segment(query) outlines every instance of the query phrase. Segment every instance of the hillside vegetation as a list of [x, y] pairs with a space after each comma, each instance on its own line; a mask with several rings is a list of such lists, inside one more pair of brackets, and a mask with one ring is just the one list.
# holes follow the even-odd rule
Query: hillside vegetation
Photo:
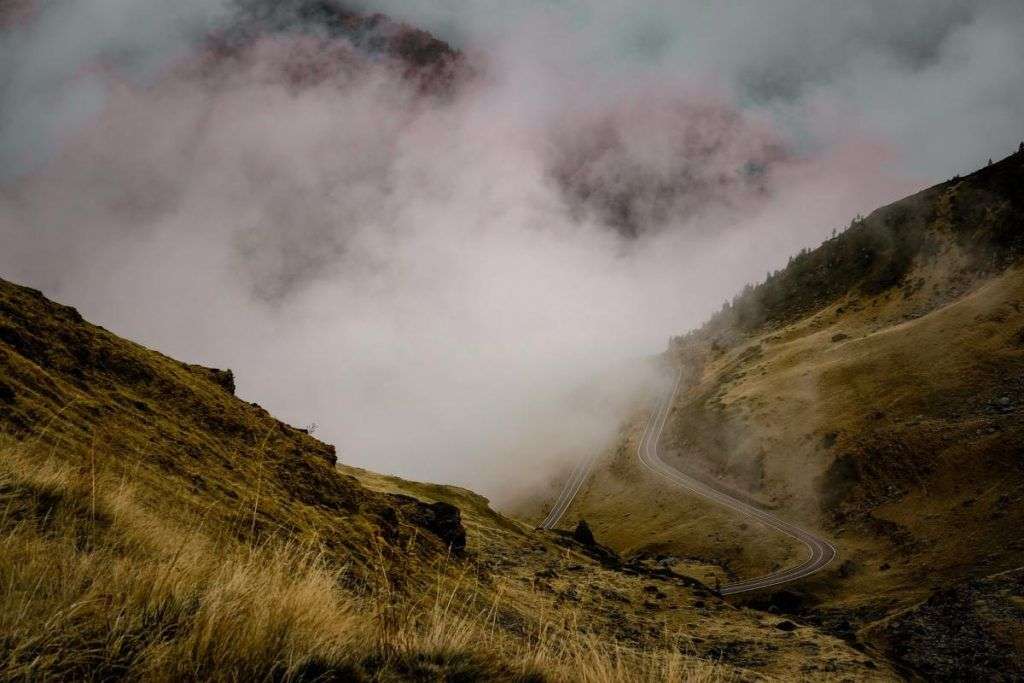
[[367, 680], [717, 680], [834, 671], [858, 680], [888, 675], [884, 666], [811, 627], [781, 630], [777, 616], [728, 605], [697, 581], [662, 569], [624, 563], [601, 547], [582, 545], [564, 534], [537, 531], [491, 510], [484, 499], [463, 489], [408, 482], [335, 464], [335, 450], [234, 396], [232, 374], [177, 362], [83, 321], [74, 309], [50, 302], [38, 292], [0, 280], [0, 680], [72, 679]]
[[[747, 604], [775, 605], [884, 652], [909, 670], [932, 677], [1013, 679], [1024, 674], [1024, 544], [1018, 531], [1024, 523], [1024, 172], [1023, 152], [969, 175], [943, 183], [860, 218], [818, 248], [795, 256], [787, 267], [738, 295], [702, 328], [672, 340], [667, 359], [684, 368], [685, 379], [666, 428], [661, 450], [676, 467], [713, 481], [834, 539], [841, 559], [825, 574], [770, 595], [753, 596]], [[712, 565], [707, 571], [740, 577], [756, 575], [787, 561], [786, 540], [763, 530], [750, 530], [676, 491], [675, 519], [662, 511], [674, 495], [649, 476], [629, 474], [635, 455], [628, 448], [625, 455], [609, 455], [571, 516], [590, 519], [624, 551], [649, 553], [651, 540], [686, 562]], [[618, 492], [627, 476], [634, 476], [628, 501]]]

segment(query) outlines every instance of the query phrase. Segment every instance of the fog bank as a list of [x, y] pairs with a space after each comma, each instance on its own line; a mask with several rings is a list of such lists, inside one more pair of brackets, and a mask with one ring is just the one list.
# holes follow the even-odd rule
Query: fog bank
[[[852, 218], [1004, 145], [1020, 111], [1017, 47], [1002, 40], [1019, 14], [1010, 3], [947, 4], [919, 29], [917, 10], [892, 11], [873, 49], [862, 37], [887, 11], [873, 3], [829, 31], [844, 51], [791, 43], [818, 14], [805, 2], [779, 2], [781, 17], [803, 17], [790, 32], [733, 7], [709, 18], [703, 3], [653, 4], [638, 13], [610, 4], [483, 6], [471, 13], [440, 3], [373, 5], [436, 30], [464, 49], [474, 71], [450, 96], [427, 95], [399, 66], [348, 37], [297, 28], [262, 32], [225, 57], [207, 39], [237, 21], [234, 5], [183, 3], [172, 12], [152, 1], [42, 4], [7, 21], [0, 46], [5, 72], [0, 139], [0, 276], [35, 286], [116, 332], [185, 360], [235, 369], [240, 394], [296, 425], [319, 424], [317, 435], [337, 445], [343, 462], [418, 479], [464, 484], [503, 502], [546, 485], [583, 455], [605, 446], [656, 379], [643, 362], [741, 288]], [[987, 61], [1004, 67], [987, 82], [1007, 88], [996, 108], [968, 82], [961, 104], [909, 134], [906, 117], [955, 94], [960, 78]], [[941, 137], [955, 126], [964, 133], [956, 144], [923, 144]], [[920, 64], [906, 67], [893, 53], [908, 49]], [[860, 99], [870, 84], [877, 101]]]

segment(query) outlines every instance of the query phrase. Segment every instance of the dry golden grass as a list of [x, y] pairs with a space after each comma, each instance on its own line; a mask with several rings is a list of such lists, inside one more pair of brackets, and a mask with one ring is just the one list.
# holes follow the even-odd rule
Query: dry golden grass
[[255, 547], [231, 539], [200, 517], [181, 527], [142, 505], [128, 476], [106, 477], [37, 453], [31, 445], [0, 445], [0, 675], [3, 680], [142, 678], [148, 680], [543, 680], [604, 681], [721, 680], [725, 670], [682, 653], [681, 642], [668, 638], [663, 648], [640, 651], [566, 627], [570, 620], [539, 615], [513, 629], [500, 622], [506, 609], [500, 590], [487, 594], [452, 565], [440, 568], [433, 584], [415, 595], [392, 588], [383, 565], [380, 580], [357, 586], [317, 548], [267, 540]]
[[[214, 371], [181, 363], [110, 334], [36, 292], [0, 281], [0, 440], [0, 502], [0, 680], [70, 679], [479, 680], [662, 680], [767, 675], [820, 677], [836, 670], [861, 678], [868, 671], [863, 656], [810, 627], [783, 634], [770, 618], [731, 607], [700, 589], [604, 566], [568, 542], [496, 513], [481, 496], [453, 487], [409, 482], [333, 465], [333, 449], [235, 396]], [[465, 551], [446, 559], [446, 539], [431, 526], [433, 501], [458, 506], [468, 539]]]

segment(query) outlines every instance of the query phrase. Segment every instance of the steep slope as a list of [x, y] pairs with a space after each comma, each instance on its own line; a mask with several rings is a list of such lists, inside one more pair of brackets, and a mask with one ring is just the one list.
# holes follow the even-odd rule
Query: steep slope
[[855, 680], [891, 676], [884, 666], [811, 627], [777, 628], [779, 617], [728, 605], [696, 581], [659, 568], [623, 563], [607, 551], [557, 533], [540, 532], [494, 512], [480, 496], [450, 487], [414, 483], [335, 465], [334, 450], [234, 396], [231, 373], [182, 364], [87, 323], [73, 309], [50, 302], [38, 292], [0, 281], [0, 601], [0, 678], [243, 678], [393, 680], [400, 679], [663, 680], [838, 671]]
[[[875, 643], [913, 670], [933, 676], [1021, 676], [1020, 584], [1013, 571], [1024, 564], [1024, 546], [1018, 530], [1024, 521], [1024, 272], [1024, 151], [963, 178], [956, 178], [874, 212], [812, 251], [805, 251], [757, 287], [749, 287], [702, 328], [672, 341], [668, 357], [687, 377], [667, 424], [662, 449], [671, 463], [830, 536], [840, 548], [840, 562], [828, 573], [753, 602], [780, 606], [826, 622], [838, 632]], [[608, 457], [572, 517], [595, 519], [598, 533], [613, 525], [616, 548], [648, 552], [645, 543], [722, 565], [728, 574], [754, 575], [793, 560], [793, 551], [777, 534], [746, 529], [682, 495], [664, 493], [646, 477], [623, 483], [631, 475], [623, 457]], [[976, 618], [951, 619], [957, 605], [970, 605]], [[948, 654], [953, 646], [962, 653], [975, 650], [975, 656], [959, 659]], [[915, 628], [936, 638], [905, 638]], [[1000, 582], [984, 578], [1009, 570]], [[670, 496], [680, 501], [669, 514]]]
[[[754, 495], [759, 495], [809, 520], [818, 519], [846, 533], [886, 539], [896, 556], [902, 543], [920, 546], [934, 575], [948, 567], [951, 578], [982, 562], [994, 569], [1008, 569], [1021, 552], [1009, 535], [1021, 507], [1011, 504], [1022, 480], [1018, 452], [1024, 426], [1019, 409], [1024, 350], [1018, 338], [1024, 325], [1024, 275], [1018, 265], [1024, 250], [1024, 154], [1016, 154], [971, 176], [946, 183], [878, 211], [813, 252], [795, 258], [788, 268], [736, 300], [703, 330], [675, 341], [673, 352], [691, 367], [693, 382], [674, 416], [669, 447]], [[969, 540], [945, 532], [952, 521], [978, 534]]]

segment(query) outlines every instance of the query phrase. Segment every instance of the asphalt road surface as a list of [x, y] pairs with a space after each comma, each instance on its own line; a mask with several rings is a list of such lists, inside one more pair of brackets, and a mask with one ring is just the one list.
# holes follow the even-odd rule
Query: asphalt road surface
[[[771, 529], [801, 542], [808, 549], [808, 556], [800, 564], [761, 576], [722, 586], [720, 592], [727, 595], [759, 590], [799, 580], [823, 569], [837, 557], [837, 549], [831, 543], [811, 532], [786, 521], [771, 513], [749, 504], [716, 487], [712, 482], [705, 481], [679, 471], [661, 459], [658, 452], [658, 445], [682, 377], [681, 370], [671, 387], [660, 399], [656, 410], [652, 413], [638, 447], [638, 459], [643, 466], [689, 492], [698, 495], [754, 520]], [[562, 518], [576, 496], [589, 474], [595, 459], [593, 457], [580, 463], [563, 489], [548, 515], [541, 524], [541, 528], [553, 528]]]

